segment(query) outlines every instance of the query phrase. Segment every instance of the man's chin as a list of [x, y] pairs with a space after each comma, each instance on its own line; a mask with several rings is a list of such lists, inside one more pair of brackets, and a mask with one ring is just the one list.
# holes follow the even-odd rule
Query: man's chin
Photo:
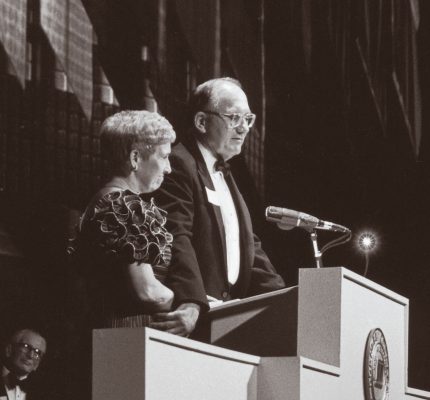
[[224, 160], [227, 161], [236, 156], [240, 154], [241, 152], [241, 147], [240, 149], [233, 151], [226, 152], [226, 153], [222, 155]]
[[34, 371], [34, 366], [32, 365], [22, 364], [24, 365], [20, 365], [19, 368], [16, 368], [16, 372], [15, 373], [19, 376], [24, 376], [29, 374]]

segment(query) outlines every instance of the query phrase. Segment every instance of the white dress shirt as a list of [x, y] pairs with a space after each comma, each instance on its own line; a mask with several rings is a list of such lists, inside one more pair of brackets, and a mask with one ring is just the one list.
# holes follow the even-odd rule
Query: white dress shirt
[[[11, 400], [26, 400], [26, 393], [19, 385], [13, 386], [9, 385], [8, 383], [9, 379], [8, 374], [9, 376], [10, 372], [6, 367], [3, 367], [2, 372], [2, 384], [5, 386], [6, 392], [7, 397], [4, 399]], [[0, 396], [0, 400], [4, 400], [2, 396]], [[24, 380], [27, 377], [23, 377]]]
[[238, 278], [240, 269], [240, 242], [239, 223], [236, 210], [232, 196], [228, 186], [221, 171], [216, 171], [215, 168], [216, 157], [199, 142], [197, 142], [211, 177], [212, 182], [215, 189], [215, 193], [206, 188], [210, 202], [220, 207], [224, 227], [227, 259], [227, 264], [228, 280], [231, 285], [235, 284]]

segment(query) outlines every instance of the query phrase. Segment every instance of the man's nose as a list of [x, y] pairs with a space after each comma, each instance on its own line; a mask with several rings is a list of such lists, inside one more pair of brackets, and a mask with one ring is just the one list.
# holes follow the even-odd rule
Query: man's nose
[[249, 132], [250, 129], [247, 122], [246, 122], [245, 118], [241, 118], [241, 120], [239, 124], [236, 128], [236, 131], [241, 134], [245, 134]]
[[26, 354], [25, 352], [25, 356], [28, 360], [29, 359], [33, 360], [35, 358], [36, 352], [35, 354], [34, 350], [30, 349], [30, 352], [29, 350]]

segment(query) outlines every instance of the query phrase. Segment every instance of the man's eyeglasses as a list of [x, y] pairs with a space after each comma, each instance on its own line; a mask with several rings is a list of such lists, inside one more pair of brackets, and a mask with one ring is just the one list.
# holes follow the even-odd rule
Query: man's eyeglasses
[[34, 347], [27, 343], [23, 342], [13, 343], [14, 347], [15, 346], [23, 353], [31, 355], [32, 358], [36, 360], [41, 360], [44, 354], [40, 349]]
[[[227, 122], [228, 126], [230, 129], [234, 129], [241, 125], [243, 120], [246, 122], [248, 128], [251, 128], [255, 122], [256, 118], [256, 115], [252, 113], [246, 113], [242, 114], [238, 113], [221, 113], [213, 111], [208, 111], [206, 110], [202, 112], [204, 112], [210, 114], [216, 115], [223, 119], [223, 120]], [[224, 117], [228, 119], [226, 119], [222, 118]]]

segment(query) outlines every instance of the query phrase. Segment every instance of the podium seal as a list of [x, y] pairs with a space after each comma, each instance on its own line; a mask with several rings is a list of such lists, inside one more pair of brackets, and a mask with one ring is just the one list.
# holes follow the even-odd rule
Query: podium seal
[[366, 400], [388, 400], [389, 396], [389, 361], [387, 345], [382, 329], [376, 328], [371, 330], [367, 339], [364, 366], [364, 385]]

